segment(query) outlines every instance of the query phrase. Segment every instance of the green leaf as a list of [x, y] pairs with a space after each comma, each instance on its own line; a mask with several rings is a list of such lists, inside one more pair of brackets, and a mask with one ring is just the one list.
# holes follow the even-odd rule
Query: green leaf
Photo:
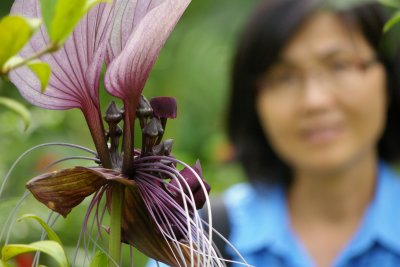
[[55, 8], [54, 16], [50, 28], [50, 34], [49, 32], [51, 42], [57, 47], [62, 46], [63, 44], [71, 33], [76, 25], [85, 14], [96, 4], [103, 2], [109, 2], [105, 0], [58, 0], [57, 4]]
[[103, 252], [99, 251], [97, 251], [94, 257], [92, 262], [91, 263], [90, 267], [107, 267], [108, 265], [108, 259], [107, 255]]
[[59, 267], [69, 267], [68, 261], [64, 251], [61, 245], [55, 241], [45, 240], [35, 242], [27, 245], [23, 244], [12, 244], [4, 246], [2, 250], [2, 260], [7, 261], [13, 258], [18, 255], [30, 252], [34, 252], [39, 251], [47, 254], [56, 260]]
[[36, 30], [38, 29], [42, 21], [38, 19], [31, 19], [25, 18], [21, 16], [7, 16], [0, 20], [0, 61], [1, 73], [5, 73], [8, 71], [3, 69], [4, 65], [10, 58], [18, 53], [28, 41]]
[[41, 91], [43, 94], [48, 84], [48, 82], [50, 78], [51, 73], [51, 69], [50, 65], [44, 62], [37, 60], [32, 60], [34, 61], [29, 61], [27, 64], [29, 68], [33, 71], [39, 80], [41, 84]]
[[350, 8], [354, 6], [362, 5], [364, 4], [376, 2], [376, 0], [327, 0], [322, 2], [328, 7], [331, 8], [338, 10], [342, 10]]
[[400, 1], [398, 0], [379, 0], [380, 3], [386, 6], [393, 8], [400, 8]]
[[0, 260], [0, 267], [12, 267], [12, 266], [8, 264], [9, 263], [2, 261], [4, 260]]
[[49, 239], [58, 243], [62, 246], [62, 242], [56, 233], [47, 225], [45, 221], [44, 221], [39, 217], [33, 214], [24, 214], [22, 217], [17, 220], [18, 222], [25, 219], [33, 219], [37, 221], [44, 229], [46, 232]]
[[10, 109], [19, 115], [20, 115], [23, 120], [25, 126], [25, 130], [29, 127], [31, 119], [31, 117], [30, 113], [26, 108], [25, 106], [24, 106], [20, 103], [12, 99], [3, 97], [0, 97], [0, 105], [2, 105]]
[[41, 84], [41, 92], [44, 93], [49, 81], [51, 73], [51, 69], [50, 65], [42, 61], [35, 59], [24, 62], [25, 61], [22, 57], [18, 56], [13, 56], [5, 63], [3, 69], [8, 71], [13, 69], [20, 65], [23, 61], [25, 66], [26, 65], [27, 65], [37, 77], [39, 80]]
[[51, 27], [51, 22], [54, 16], [56, 6], [58, 1], [56, 0], [42, 0], [40, 1], [41, 5], [42, 17], [48, 31]]
[[385, 23], [384, 28], [384, 33], [388, 32], [393, 26], [399, 22], [400, 22], [400, 11], [397, 12]]

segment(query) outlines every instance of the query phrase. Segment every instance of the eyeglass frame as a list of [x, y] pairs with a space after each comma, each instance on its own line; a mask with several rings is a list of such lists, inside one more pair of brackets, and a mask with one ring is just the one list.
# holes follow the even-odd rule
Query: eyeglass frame
[[[301, 92], [304, 87], [307, 77], [310, 77], [310, 69], [314, 69], [313, 73], [320, 73], [319, 78], [324, 77], [326, 82], [336, 83], [337, 86], [347, 86], [344, 81], [344, 77], [340, 82], [340, 79], [335, 79], [331, 78], [336, 74], [332, 74], [335, 70], [327, 70], [326, 63], [325, 67], [325, 71], [320, 66], [318, 71], [315, 71], [315, 67], [306, 69], [295, 68], [291, 67], [296, 73], [296, 79], [292, 85], [284, 85], [282, 80], [277, 82], [276, 76], [274, 81], [270, 75], [274, 67], [270, 68], [260, 79], [258, 85], [258, 91], [266, 90], [270, 92], [275, 94], [280, 93], [286, 97], [290, 94], [295, 95]], [[346, 67], [348, 72], [347, 74], [342, 72], [344, 69], [336, 71], [342, 71], [341, 75], [347, 75], [346, 79], [350, 79], [350, 76], [353, 75], [353, 77], [360, 78], [372, 67], [376, 65], [381, 63], [377, 56], [373, 54], [369, 59], [355, 58], [348, 62]], [[280, 82], [281, 86], [276, 84]], [[287, 88], [283, 87], [287, 86]], [[292, 86], [292, 88], [288, 87]]]

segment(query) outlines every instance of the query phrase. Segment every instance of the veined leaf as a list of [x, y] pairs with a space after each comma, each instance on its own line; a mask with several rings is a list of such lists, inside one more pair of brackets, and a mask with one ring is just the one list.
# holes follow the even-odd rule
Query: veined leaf
[[[25, 99], [35, 105], [48, 109], [67, 109], [76, 108], [88, 110], [88, 105], [98, 105], [98, 90], [105, 47], [109, 40], [108, 36], [110, 25], [112, 24], [113, 12], [112, 5], [108, 4], [98, 4], [92, 8], [90, 12], [76, 25], [75, 30], [59, 52], [50, 57], [41, 58], [51, 66], [52, 73], [45, 94], [41, 93], [41, 85], [39, 81], [31, 82], [36, 78], [29, 68], [18, 68], [9, 73], [9, 78], [16, 86]], [[31, 41], [22, 49], [21, 54], [25, 57], [35, 54], [47, 51], [52, 52], [58, 45], [50, 42], [48, 34], [41, 32], [32, 36]], [[40, 17], [40, 1], [15, 0], [11, 10], [12, 14], [21, 14], [28, 17]], [[86, 117], [92, 116], [87, 111]], [[69, 16], [63, 20], [70, 21]]]
[[0, 20], [0, 60], [1, 72], [5, 74], [4, 65], [10, 58], [18, 53], [28, 41], [36, 30], [38, 29], [42, 21], [38, 19], [31, 19], [20, 16], [9, 15]]
[[66, 169], [57, 172], [45, 173], [30, 180], [27, 184], [27, 188], [30, 190], [34, 197], [49, 208], [59, 213], [65, 217], [69, 214], [72, 208], [79, 204], [88, 196], [96, 191], [108, 181], [101, 174], [92, 169], [81, 167], [72, 168]]
[[20, 115], [23, 120], [25, 126], [25, 130], [29, 127], [31, 119], [31, 117], [30, 113], [26, 108], [25, 106], [24, 106], [20, 103], [12, 99], [3, 97], [0, 97], [0, 105], [2, 105], [10, 109], [19, 115]]
[[16, 221], [19, 221], [30, 218], [36, 220], [43, 228], [46, 232], [49, 239], [58, 243], [62, 246], [62, 242], [56, 233], [48, 226], [46, 222], [45, 222], [39, 217], [33, 214], [25, 214], [20, 218]]
[[51, 42], [57, 46], [61, 46], [66, 40], [73, 30], [76, 25], [85, 14], [96, 4], [102, 2], [106, 2], [106, 0], [58, 0], [55, 9], [49, 32]]
[[90, 267], [107, 267], [108, 265], [108, 259], [107, 255], [103, 252], [99, 251], [97, 251], [94, 257], [92, 262], [91, 263]]
[[59, 267], [68, 267], [70, 266], [64, 251], [61, 245], [54, 241], [47, 240], [43, 240], [26, 245], [24, 244], [12, 244], [4, 246], [2, 250], [2, 260], [7, 261], [13, 258], [18, 255], [26, 253], [31, 252], [39, 251], [47, 254], [56, 260]]

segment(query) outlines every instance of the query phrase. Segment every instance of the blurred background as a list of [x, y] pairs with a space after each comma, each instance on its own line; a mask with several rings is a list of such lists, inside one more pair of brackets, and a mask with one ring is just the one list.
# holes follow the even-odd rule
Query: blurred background
[[[225, 133], [225, 122], [231, 60], [233, 48], [241, 26], [257, 0], [197, 0], [192, 2], [165, 45], [147, 83], [144, 94], [149, 100], [152, 96], [175, 96], [178, 103], [178, 117], [174, 120], [169, 120], [164, 138], [171, 138], [175, 140], [173, 152], [176, 157], [190, 164], [194, 164], [196, 159], [200, 159], [205, 177], [212, 187], [211, 195], [216, 195], [233, 183], [241, 181], [244, 177], [242, 169], [231, 160], [233, 152]], [[31, 106], [21, 98], [18, 92], [12, 84], [0, 80], [0, 95], [11, 97], [25, 104], [32, 114], [32, 123], [28, 130], [24, 131], [21, 119], [12, 112], [0, 106], [0, 184], [15, 160], [26, 150], [41, 143], [54, 142], [66, 142], [94, 148], [88, 129], [79, 110], [59, 111], [45, 110]], [[41, 148], [22, 159], [10, 176], [0, 200], [0, 226], [14, 224], [10, 236], [11, 243], [27, 243], [39, 240], [41, 229], [32, 221], [17, 223], [13, 220], [7, 222], [7, 217], [21, 198], [25, 190], [25, 184], [29, 179], [42, 172], [49, 163], [63, 157], [85, 155], [80, 151], [68, 148], [47, 147]], [[73, 254], [88, 201], [75, 210], [65, 219], [58, 220], [54, 227], [66, 246], [68, 253]], [[50, 212], [32, 198], [28, 198], [22, 205], [17, 216], [26, 213], [34, 213], [46, 219]], [[9, 0], [1, 0], [0, 5], [0, 16], [8, 14], [13, 1]], [[58, 165], [57, 169], [71, 166], [93, 164], [82, 161], [71, 161]], [[136, 251], [135, 258], [135, 266], [145, 266], [146, 258]], [[111, 98], [103, 91], [101, 95], [102, 108], [104, 111]], [[0, 240], [1, 246], [5, 240]]]

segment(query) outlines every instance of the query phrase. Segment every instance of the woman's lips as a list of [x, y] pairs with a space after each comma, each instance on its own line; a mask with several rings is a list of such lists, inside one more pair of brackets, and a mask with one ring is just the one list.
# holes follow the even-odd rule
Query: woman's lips
[[318, 127], [305, 130], [302, 135], [306, 142], [313, 144], [324, 144], [329, 143], [333, 141], [341, 134], [342, 130], [342, 128], [338, 126], [327, 126], [325, 127]]

